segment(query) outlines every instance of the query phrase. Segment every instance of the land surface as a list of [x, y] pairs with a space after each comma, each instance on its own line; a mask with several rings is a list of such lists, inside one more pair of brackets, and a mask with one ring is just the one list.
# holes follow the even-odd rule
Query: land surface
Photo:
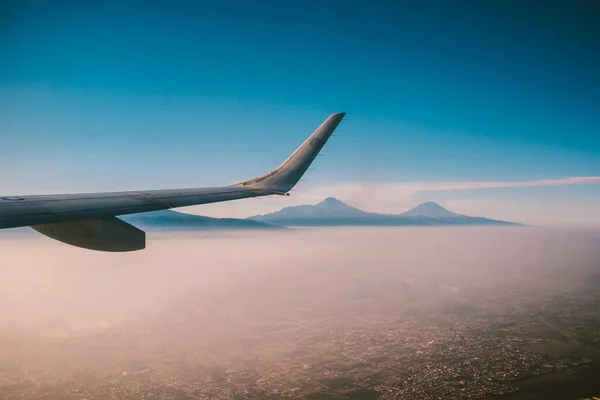
[[[6, 312], [0, 320], [0, 399], [88, 400], [137, 399], [578, 399], [600, 394], [600, 269], [599, 232], [508, 228], [330, 228], [298, 232], [227, 235], [212, 238], [178, 234], [159, 237], [146, 250], [118, 264], [90, 265], [90, 253], [77, 249], [55, 254], [51, 265], [22, 264], [56, 248], [52, 241], [20, 240], [5, 248], [0, 303]], [[9, 296], [17, 278], [36, 288]], [[38, 254], [23, 254], [35, 246]], [[102, 264], [115, 257], [101, 256]], [[42, 285], [51, 281], [53, 289]]]
[[290, 226], [519, 226], [519, 223], [496, 220], [482, 217], [476, 217], [458, 214], [450, 211], [434, 202], [425, 202], [401, 214], [383, 214], [371, 212], [367, 212], [351, 206], [333, 197], [329, 197], [314, 205], [289, 206], [272, 213], [250, 217], [248, 220]]

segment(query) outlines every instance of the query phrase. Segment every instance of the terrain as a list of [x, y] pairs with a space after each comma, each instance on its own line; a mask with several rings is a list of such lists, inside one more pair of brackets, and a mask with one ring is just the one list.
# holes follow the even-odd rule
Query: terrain
[[245, 219], [227, 218], [215, 218], [196, 215], [170, 210], [163, 210], [158, 211], [120, 216], [119, 218], [140, 228], [146, 230], [219, 230], [223, 229], [228, 230], [245, 230], [284, 229], [284, 227], [277, 225], [264, 222]]
[[401, 214], [383, 214], [367, 212], [351, 206], [333, 197], [329, 197], [314, 205], [306, 205], [286, 207], [279, 211], [269, 214], [253, 216], [249, 220], [288, 226], [462, 226], [485, 225], [512, 226], [522, 225], [517, 223], [463, 215], [454, 213], [433, 202], [425, 202]]
[[580, 399], [600, 394], [597, 376], [600, 364], [600, 251], [597, 245], [600, 231], [520, 227], [463, 227], [454, 229], [409, 227], [341, 227], [298, 230], [227, 232], [218, 235], [183, 232], [153, 235], [148, 250], [119, 257], [62, 246], [35, 236], [0, 240], [3, 257], [0, 276], [0, 399], [30, 398], [47, 400], [164, 399], [483, 399]]

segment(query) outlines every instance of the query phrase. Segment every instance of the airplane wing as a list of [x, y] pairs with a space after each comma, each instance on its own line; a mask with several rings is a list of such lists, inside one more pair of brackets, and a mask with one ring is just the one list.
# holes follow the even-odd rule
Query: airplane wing
[[161, 210], [179, 207], [270, 195], [288, 195], [288, 191], [295, 186], [345, 115], [345, 112], [330, 115], [306, 141], [279, 166], [268, 174], [235, 185], [218, 187], [79, 194], [19, 196], [0, 197], [0, 229], [27, 226], [49, 237], [75, 246], [102, 251], [131, 251], [145, 248], [145, 232], [115, 217], [121, 215]]

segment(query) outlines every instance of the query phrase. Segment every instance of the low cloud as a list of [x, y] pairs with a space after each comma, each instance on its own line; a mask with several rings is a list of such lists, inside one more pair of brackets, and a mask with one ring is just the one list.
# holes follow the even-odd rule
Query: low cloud
[[485, 181], [463, 182], [446, 182], [424, 183], [422, 187], [417, 186], [414, 188], [416, 192], [447, 191], [466, 190], [505, 188], [536, 187], [573, 185], [590, 184], [595, 184], [600, 183], [600, 177], [593, 177], [572, 177], [556, 179], [548, 179], [529, 181]]
[[596, 184], [600, 183], [600, 177], [591, 176], [593, 177], [573, 177], [554, 179], [546, 179], [530, 181], [448, 181], [426, 182], [384, 182], [362, 183], [351, 183], [335, 184], [328, 187], [316, 188], [313, 191], [320, 192], [324, 190], [339, 191], [350, 193], [360, 192], [364, 190], [381, 192], [381, 194], [410, 195], [422, 192], [432, 192], [491, 189], [502, 188], [515, 188], [540, 187], [592, 184]]

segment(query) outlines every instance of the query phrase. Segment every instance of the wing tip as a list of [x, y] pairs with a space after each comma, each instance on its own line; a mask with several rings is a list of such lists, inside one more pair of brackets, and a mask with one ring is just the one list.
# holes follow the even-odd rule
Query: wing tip
[[294, 187], [308, 168], [346, 114], [346, 111], [332, 114], [310, 135], [308, 139], [287, 158], [284, 162], [271, 172], [254, 179], [237, 184], [237, 186], [249, 186], [259, 184], [261, 189], [268, 189], [273, 194], [284, 194]]

